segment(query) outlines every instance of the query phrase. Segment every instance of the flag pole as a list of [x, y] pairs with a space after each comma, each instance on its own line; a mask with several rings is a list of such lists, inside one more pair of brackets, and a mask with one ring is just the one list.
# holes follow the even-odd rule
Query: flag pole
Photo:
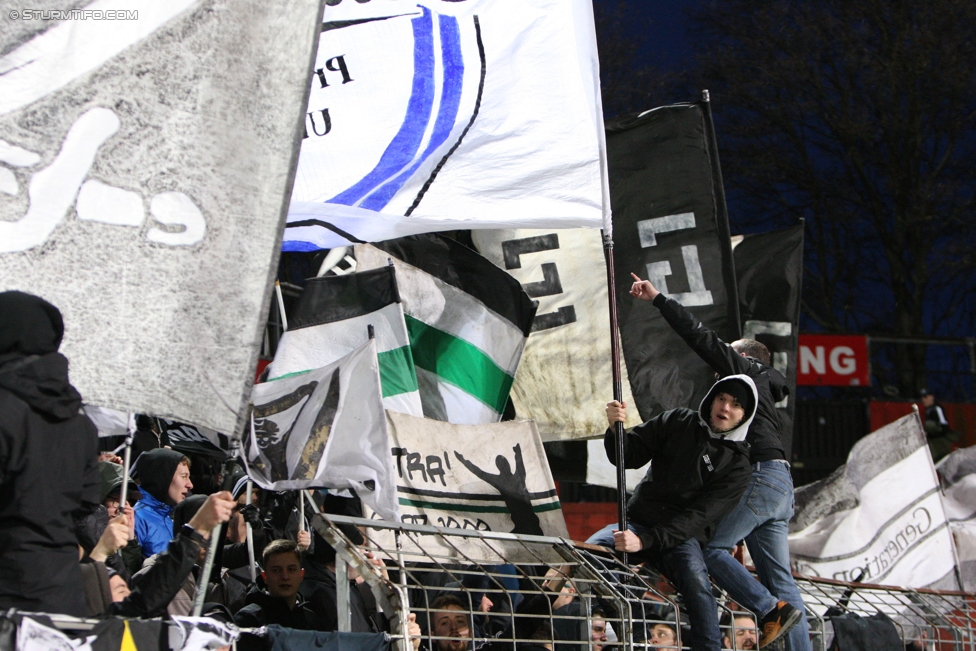
[[119, 505], [120, 511], [124, 513], [124, 509], [127, 504], [127, 500], [130, 468], [131, 464], [131, 446], [133, 442], [136, 429], [136, 419], [135, 414], [130, 413], [128, 423], [128, 434], [124, 445], [123, 460], [123, 482], [121, 488], [120, 501]]
[[[250, 522], [245, 521], [246, 531], [246, 540], [248, 556], [250, 579], [253, 584], [256, 580], [255, 552], [252, 527]], [[252, 498], [252, 481], [249, 476], [246, 483], [246, 493], [245, 506], [250, 506]]]
[[[209, 543], [203, 566], [197, 582], [192, 616], [197, 617], [201, 616], [211, 577], [217, 551], [220, 545], [221, 537], [225, 532], [223, 523], [219, 523], [211, 530]], [[232, 438], [230, 454], [224, 465], [224, 484], [220, 490], [228, 491], [233, 489], [229, 467], [232, 459], [240, 456], [240, 442]]]
[[[275, 288], [281, 323], [283, 332], [288, 331], [288, 325], [286, 312], [279, 280], [275, 280]], [[305, 520], [304, 516], [305, 504], [305, 496], [303, 490], [299, 490], [298, 525], [299, 532], [305, 532]]]
[[[620, 337], [619, 337], [612, 235], [603, 230], [602, 234], [606, 261], [611, 340], [613, 399], [618, 402], [623, 402], [620, 357]], [[618, 531], [626, 531], [628, 527], [626, 505], [627, 495], [625, 461], [624, 426], [622, 422], [616, 422], [613, 427], [616, 445], [616, 457], [618, 524]], [[623, 564], [628, 564], [627, 552], [622, 555]]]

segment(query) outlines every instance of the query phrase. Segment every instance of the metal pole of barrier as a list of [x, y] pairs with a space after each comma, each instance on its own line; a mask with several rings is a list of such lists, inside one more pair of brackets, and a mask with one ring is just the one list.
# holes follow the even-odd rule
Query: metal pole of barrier
[[342, 558], [336, 557], [336, 564], [337, 607], [338, 623], [338, 632], [351, 632], [351, 615], [350, 592], [350, 583], [348, 573], [348, 565]]

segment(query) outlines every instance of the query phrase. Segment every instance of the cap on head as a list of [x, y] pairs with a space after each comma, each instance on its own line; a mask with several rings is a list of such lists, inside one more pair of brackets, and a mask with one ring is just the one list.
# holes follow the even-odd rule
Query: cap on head
[[746, 416], [752, 414], [755, 409], [755, 398], [752, 388], [739, 379], [729, 377], [718, 381], [714, 386], [710, 393], [713, 397], [719, 393], [725, 393], [734, 397], [744, 409]]
[[17, 353], [24, 355], [42, 355], [52, 353], [58, 350], [64, 331], [63, 319], [58, 308], [41, 298], [27, 293], [16, 291], [0, 292], [0, 354]]

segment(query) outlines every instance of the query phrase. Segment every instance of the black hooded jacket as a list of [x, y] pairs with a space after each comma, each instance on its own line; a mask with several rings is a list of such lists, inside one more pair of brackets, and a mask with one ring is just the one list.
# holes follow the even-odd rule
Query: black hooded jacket
[[11, 607], [27, 610], [85, 616], [86, 609], [73, 520], [94, 510], [100, 502], [97, 429], [81, 411], [81, 396], [68, 381], [68, 360], [57, 352], [63, 333], [63, 323], [58, 309], [40, 298], [20, 292], [4, 292], [0, 294], [0, 610]]
[[786, 458], [780, 434], [781, 422], [774, 404], [789, 395], [789, 387], [786, 379], [779, 371], [751, 357], [744, 357], [705, 326], [679, 303], [660, 293], [653, 302], [674, 331], [685, 340], [695, 353], [721, 377], [737, 374], [748, 375], [756, 385], [759, 402], [756, 415], [746, 440], [750, 445], [750, 454], [752, 463]]
[[[703, 400], [698, 412], [682, 408], [667, 411], [625, 433], [625, 467], [639, 468], [653, 460], [651, 467], [636, 489], [627, 506], [628, 516], [633, 523], [650, 528], [649, 532], [640, 535], [643, 551], [653, 552], [667, 549], [693, 538], [705, 543], [714, 535], [715, 524], [736, 506], [747, 487], [751, 476], [748, 447], [744, 442], [755, 414], [755, 398], [737, 427], [720, 435], [713, 434], [707, 425], [714, 396], [724, 382], [743, 382], [755, 396], [755, 386], [746, 375], [735, 375], [717, 382]], [[603, 439], [610, 462], [616, 465], [616, 441], [612, 430], [608, 429]]]
[[294, 609], [290, 609], [284, 599], [272, 596], [267, 592], [255, 589], [248, 593], [245, 601], [246, 605], [234, 615], [234, 623], [238, 626], [244, 628], [254, 628], [276, 624], [288, 628], [303, 630], [326, 630], [322, 621], [306, 602], [300, 593], [297, 596], [297, 602]]

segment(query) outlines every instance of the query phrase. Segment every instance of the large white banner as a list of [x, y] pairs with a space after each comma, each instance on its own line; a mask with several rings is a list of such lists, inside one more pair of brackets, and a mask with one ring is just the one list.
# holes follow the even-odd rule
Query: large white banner
[[959, 589], [955, 574], [955, 551], [938, 480], [920, 423], [916, 415], [908, 415], [856, 442], [845, 465], [826, 480], [798, 489], [796, 493], [797, 511], [790, 527], [789, 543], [792, 560], [798, 573], [838, 580], [919, 588]]
[[600, 227], [609, 216], [603, 125], [591, 0], [379, 0], [365, 4], [348, 0], [326, 6], [306, 117], [305, 132], [285, 238], [285, 251], [330, 248], [358, 241], [380, 241], [422, 232], [459, 229], [519, 227]]
[[0, 290], [17, 289], [42, 296], [62, 310], [66, 327], [62, 350], [71, 361], [71, 378], [89, 404], [165, 417], [231, 433], [242, 421], [268, 304], [294, 162], [302, 133], [301, 114], [320, 17], [318, 0], [147, 0], [135, 3], [118, 0], [98, 0], [85, 5], [27, 1], [6, 2], [0, 28], [0, 232]]
[[[607, 282], [602, 240], [599, 232], [591, 229], [521, 230], [478, 230], [472, 232], [473, 241], [480, 253], [517, 279], [530, 297], [539, 301], [539, 307], [518, 368], [511, 394], [517, 417], [534, 419], [544, 441], [591, 438], [601, 436], [606, 428], [605, 405], [613, 398], [612, 389], [609, 312]], [[641, 422], [632, 397], [622, 358], [623, 399], [630, 408], [626, 425], [630, 427]]]
[[[538, 432], [532, 421], [513, 421], [481, 425], [457, 425], [388, 411], [387, 414], [402, 522], [470, 530], [568, 537], [561, 507]], [[489, 546], [476, 539], [456, 539], [451, 540], [468, 558], [495, 563], [500, 557], [491, 549], [502, 550], [510, 562], [538, 562], [520, 544], [492, 540]], [[425, 550], [439, 543], [431, 537], [424, 537]]]

